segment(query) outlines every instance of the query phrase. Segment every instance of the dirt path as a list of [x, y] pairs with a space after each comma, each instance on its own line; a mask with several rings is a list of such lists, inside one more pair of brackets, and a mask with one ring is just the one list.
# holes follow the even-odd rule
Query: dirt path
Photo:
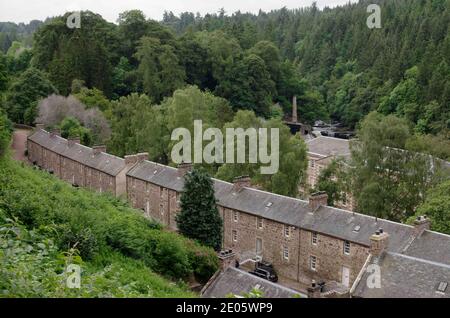
[[31, 132], [30, 130], [22, 129], [15, 129], [13, 133], [12, 141], [12, 145], [11, 147], [13, 152], [13, 156], [14, 160], [21, 161], [28, 163], [28, 159], [25, 155], [27, 137]]

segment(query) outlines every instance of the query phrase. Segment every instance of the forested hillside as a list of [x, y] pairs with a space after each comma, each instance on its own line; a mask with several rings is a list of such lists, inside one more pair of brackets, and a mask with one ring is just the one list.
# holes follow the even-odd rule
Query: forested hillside
[[[192, 13], [184, 13], [179, 18], [168, 12], [164, 17], [163, 23], [181, 34], [197, 31], [222, 31], [236, 39], [242, 48], [250, 48], [260, 41], [271, 41], [279, 48], [281, 59], [293, 61], [301, 75], [320, 91], [331, 117], [353, 126], [370, 110], [378, 110], [386, 114], [395, 113], [406, 117], [416, 124], [419, 131], [438, 133], [444, 128], [449, 128], [450, 78], [450, 1], [446, 0], [381, 0], [375, 1], [365, 1], [322, 11], [315, 7], [296, 10], [280, 9], [269, 13], [261, 12], [257, 15], [238, 13], [228, 16], [221, 12], [203, 17], [196, 16]], [[381, 30], [366, 28], [367, 4], [380, 3], [382, 24]]]

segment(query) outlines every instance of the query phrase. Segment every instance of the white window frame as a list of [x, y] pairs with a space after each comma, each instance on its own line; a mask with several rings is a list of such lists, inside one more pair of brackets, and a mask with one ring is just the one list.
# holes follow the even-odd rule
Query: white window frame
[[289, 259], [289, 250], [288, 246], [283, 246], [283, 259], [288, 261]]
[[346, 241], [348, 240], [344, 241], [343, 246], [343, 251], [345, 255], [350, 255], [351, 248], [351, 244], [350, 241]]
[[314, 271], [317, 271], [317, 257], [312, 255], [310, 257], [310, 269]]
[[237, 242], [238, 240], [238, 235], [237, 230], [232, 230], [232, 240], [233, 242]]
[[257, 228], [259, 229], [263, 229], [264, 225], [264, 219], [261, 217], [257, 217]]
[[284, 225], [283, 232], [285, 237], [290, 237], [290, 227], [288, 225]]
[[311, 235], [311, 241], [312, 245], [317, 246], [318, 244], [318, 233], [316, 232], [312, 232]]
[[239, 212], [235, 211], [233, 211], [232, 217], [234, 222], [236, 222], [236, 224], [239, 220]]

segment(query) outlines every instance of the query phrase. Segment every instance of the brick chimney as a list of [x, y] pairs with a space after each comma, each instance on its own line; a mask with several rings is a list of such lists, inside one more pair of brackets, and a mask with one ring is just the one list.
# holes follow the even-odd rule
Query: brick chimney
[[92, 147], [94, 156], [95, 156], [103, 152], [106, 152], [106, 146], [104, 145], [97, 145]]
[[307, 294], [308, 298], [321, 298], [321, 286], [316, 283], [315, 280], [312, 280], [311, 286], [307, 288]]
[[193, 166], [192, 163], [187, 162], [183, 162], [179, 164], [178, 164], [177, 168], [179, 178], [183, 178], [188, 172], [192, 171]]
[[44, 130], [45, 128], [45, 124], [40, 123], [36, 123], [35, 128], [37, 130]]
[[380, 229], [374, 233], [370, 238], [370, 248], [369, 252], [373, 255], [376, 256], [380, 256], [386, 249], [388, 245], [389, 237], [388, 233], [384, 232], [383, 229]]
[[297, 97], [295, 94], [292, 99], [292, 122], [296, 123], [298, 122], [297, 113]]
[[78, 137], [70, 137], [67, 139], [68, 145], [68, 147], [71, 147], [77, 143], [78, 144], [80, 144], [80, 138]]
[[310, 195], [309, 200], [309, 207], [312, 212], [316, 211], [320, 206], [325, 206], [327, 205], [328, 197], [327, 193], [322, 191], [321, 192], [317, 192]]
[[426, 215], [422, 216], [418, 216], [414, 222], [414, 235], [415, 237], [419, 237], [425, 230], [429, 230], [430, 228], [431, 223], [430, 219], [428, 219]]
[[222, 271], [231, 266], [236, 267], [236, 256], [234, 252], [230, 249], [228, 250], [221, 250], [218, 254], [218, 255], [220, 262], [220, 268]]
[[239, 192], [242, 188], [251, 186], [251, 180], [249, 176], [238, 176], [240, 177], [236, 177], [233, 181], [233, 191], [235, 192]]
[[148, 160], [149, 156], [150, 155], [146, 152], [142, 152], [144, 153], [139, 153], [137, 154], [138, 158], [138, 162], [139, 162], [143, 161]]
[[61, 136], [61, 132], [60, 129], [56, 128], [52, 129], [50, 133], [50, 137]]
[[134, 165], [138, 163], [143, 161], [148, 160], [148, 153], [137, 153], [139, 154], [131, 155], [127, 155], [124, 157], [125, 161], [126, 166], [130, 165]]

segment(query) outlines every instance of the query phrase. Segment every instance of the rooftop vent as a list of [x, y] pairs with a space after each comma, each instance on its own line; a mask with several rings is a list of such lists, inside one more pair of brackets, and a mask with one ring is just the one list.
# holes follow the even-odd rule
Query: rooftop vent
[[273, 204], [273, 202], [268, 202], [266, 205], [267, 208], [271, 207]]
[[446, 291], [448, 284], [447, 282], [440, 282], [437, 287], [437, 291], [440, 292], [444, 293]]
[[353, 232], [359, 232], [360, 230], [360, 225], [356, 225], [353, 230]]

